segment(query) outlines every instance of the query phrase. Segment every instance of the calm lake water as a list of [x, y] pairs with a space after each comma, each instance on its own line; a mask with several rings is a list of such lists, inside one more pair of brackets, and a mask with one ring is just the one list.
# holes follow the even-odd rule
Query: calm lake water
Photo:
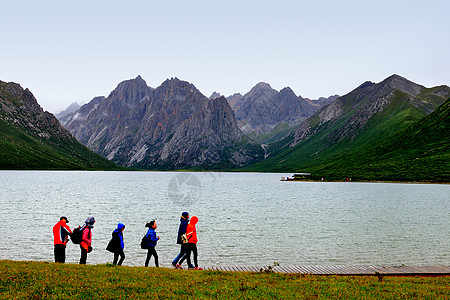
[[[127, 225], [124, 233], [126, 258], [123, 265], [139, 266], [144, 264], [146, 253], [138, 244], [146, 232], [145, 223], [155, 218], [158, 226], [157, 232], [161, 239], [156, 247], [161, 266], [168, 266], [179, 250], [176, 239], [181, 212], [188, 211], [199, 218], [198, 229], [199, 266], [265, 266], [274, 264], [289, 265], [450, 265], [450, 185], [371, 183], [281, 182], [279, 178], [293, 174], [132, 172], [0, 171], [0, 259], [53, 261], [53, 245], [52, 228], [62, 215], [67, 216], [72, 228], [83, 223], [87, 216], [93, 215], [97, 221], [93, 230], [93, 252], [88, 255], [88, 264], [102, 264], [112, 261], [113, 255], [104, 250], [118, 221]], [[67, 250], [67, 263], [78, 263], [80, 255], [80, 247], [69, 242]]]

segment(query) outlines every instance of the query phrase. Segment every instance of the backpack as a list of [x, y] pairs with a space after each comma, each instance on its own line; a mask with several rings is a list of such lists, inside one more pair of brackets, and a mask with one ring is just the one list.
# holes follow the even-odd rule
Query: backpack
[[141, 241], [141, 244], [140, 245], [142, 249], [149, 249], [149, 245], [148, 247], [149, 241], [149, 236], [147, 236], [147, 234], [145, 235], [144, 236]]
[[80, 244], [82, 240], [82, 237], [84, 226], [82, 227], [78, 226], [80, 227], [74, 229], [71, 235], [71, 241], [75, 244]]

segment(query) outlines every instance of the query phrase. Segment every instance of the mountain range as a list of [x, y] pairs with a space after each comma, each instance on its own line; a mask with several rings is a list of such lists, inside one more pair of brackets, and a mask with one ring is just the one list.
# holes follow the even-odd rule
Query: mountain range
[[207, 98], [191, 83], [174, 78], [168, 79], [156, 88], [149, 87], [140, 76], [122, 82], [107, 96], [96, 97], [87, 104], [59, 116], [62, 127], [51, 114], [44, 112], [30, 92], [13, 83], [1, 83], [0, 140], [3, 168], [78, 168], [83, 169], [112, 168], [116, 165], [103, 159], [78, 143], [73, 137], [98, 154], [119, 165], [139, 169], [174, 170], [184, 169], [289, 172], [310, 172], [312, 179], [340, 180], [351, 177], [355, 180], [450, 181], [448, 174], [448, 150], [450, 146], [446, 133], [449, 129], [442, 123], [448, 123], [448, 102], [450, 89], [447, 85], [427, 88], [397, 75], [392, 75], [379, 83], [365, 82], [346, 95], [310, 100], [297, 95], [288, 87], [276, 92], [268, 83], [259, 83], [246, 94], [235, 94], [226, 98], [216, 93]]
[[68, 120], [64, 120], [63, 125], [82, 143], [97, 153], [120, 165], [143, 169], [182, 169], [191, 168], [210, 169], [231, 168], [248, 164], [262, 159], [264, 151], [260, 145], [251, 140], [239, 130], [233, 111], [224, 97], [210, 99], [203, 95], [194, 85], [176, 78], [168, 79], [157, 88], [150, 88], [139, 75], [137, 78], [121, 82], [108, 97], [97, 97], [74, 113]]

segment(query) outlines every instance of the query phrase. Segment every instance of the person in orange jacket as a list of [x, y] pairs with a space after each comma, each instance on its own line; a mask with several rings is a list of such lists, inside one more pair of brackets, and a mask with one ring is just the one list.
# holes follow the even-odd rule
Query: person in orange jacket
[[[191, 253], [193, 253], [194, 257], [194, 266], [189, 266], [190, 269], [201, 270], [203, 269], [199, 267], [198, 268], [198, 264], [197, 255], [198, 257], [197, 245], [198, 239], [196, 229], [196, 225], [198, 222], [198, 217], [194, 216], [193, 216], [190, 221], [186, 228], [186, 233], [188, 242], [187, 243], [188, 246], [186, 256], [181, 260], [183, 261], [185, 257], [189, 261]], [[180, 264], [182, 263], [181, 261]]]
[[93, 225], [95, 222], [95, 218], [91, 216], [86, 219], [86, 220], [82, 230], [82, 239], [80, 244], [81, 254], [80, 260], [80, 264], [86, 264], [87, 257], [87, 253], [90, 253], [92, 250], [91, 243], [92, 245], [92, 234], [91, 230], [94, 226]]
[[68, 239], [68, 237], [72, 232], [70, 228], [67, 224], [69, 222], [66, 217], [62, 216], [60, 219], [60, 221], [55, 224], [53, 228], [54, 244], [54, 250], [55, 262], [60, 263], [65, 263], [65, 252]]

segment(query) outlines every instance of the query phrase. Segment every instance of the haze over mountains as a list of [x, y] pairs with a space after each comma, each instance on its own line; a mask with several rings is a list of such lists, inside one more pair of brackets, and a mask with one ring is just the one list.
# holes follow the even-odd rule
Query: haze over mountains
[[[102, 156], [120, 165], [140, 169], [174, 170], [183, 169], [214, 170], [232, 170], [291, 172], [313, 172], [312, 177], [326, 177], [335, 180], [350, 176], [358, 180], [372, 180], [388, 176], [379, 170], [381, 165], [390, 170], [391, 180], [415, 180], [419, 174], [401, 166], [412, 163], [407, 153], [416, 153], [405, 148], [405, 160], [391, 160], [377, 149], [381, 160], [377, 161], [370, 154], [376, 145], [387, 143], [395, 144], [400, 131], [414, 139], [415, 132], [407, 129], [429, 115], [433, 116], [436, 109], [450, 97], [450, 88], [446, 86], [427, 88], [394, 74], [380, 83], [365, 82], [346, 95], [310, 100], [297, 95], [288, 87], [278, 91], [271, 88], [269, 84], [260, 82], [245, 95], [235, 94], [226, 98], [216, 93], [207, 98], [191, 83], [174, 78], [168, 79], [156, 88], [149, 87], [141, 77], [121, 82], [107, 97], [101, 96], [78, 108], [73, 104], [72, 110], [59, 115], [60, 121], [81, 143]], [[433, 162], [441, 161], [448, 151], [447, 140], [443, 139], [444, 144], [429, 140], [423, 140], [427, 153], [420, 158], [429, 169]], [[2, 120], [15, 123], [40, 123], [39, 118], [32, 120], [24, 115], [13, 122], [7, 117], [11, 106], [4, 99], [14, 99], [13, 93], [4, 93], [9, 84], [3, 83], [3, 89]], [[439, 176], [427, 175], [430, 180], [450, 180], [438, 167], [430, 169]], [[432, 124], [448, 121], [442, 114]], [[363, 157], [372, 157], [372, 162], [365, 162]], [[430, 130], [438, 130], [442, 127], [432, 125]], [[431, 149], [436, 145], [445, 152]], [[55, 133], [66, 130], [55, 127]], [[434, 136], [442, 136], [434, 131]], [[8, 140], [3, 132], [2, 138]], [[400, 175], [396, 170], [403, 170]]]

